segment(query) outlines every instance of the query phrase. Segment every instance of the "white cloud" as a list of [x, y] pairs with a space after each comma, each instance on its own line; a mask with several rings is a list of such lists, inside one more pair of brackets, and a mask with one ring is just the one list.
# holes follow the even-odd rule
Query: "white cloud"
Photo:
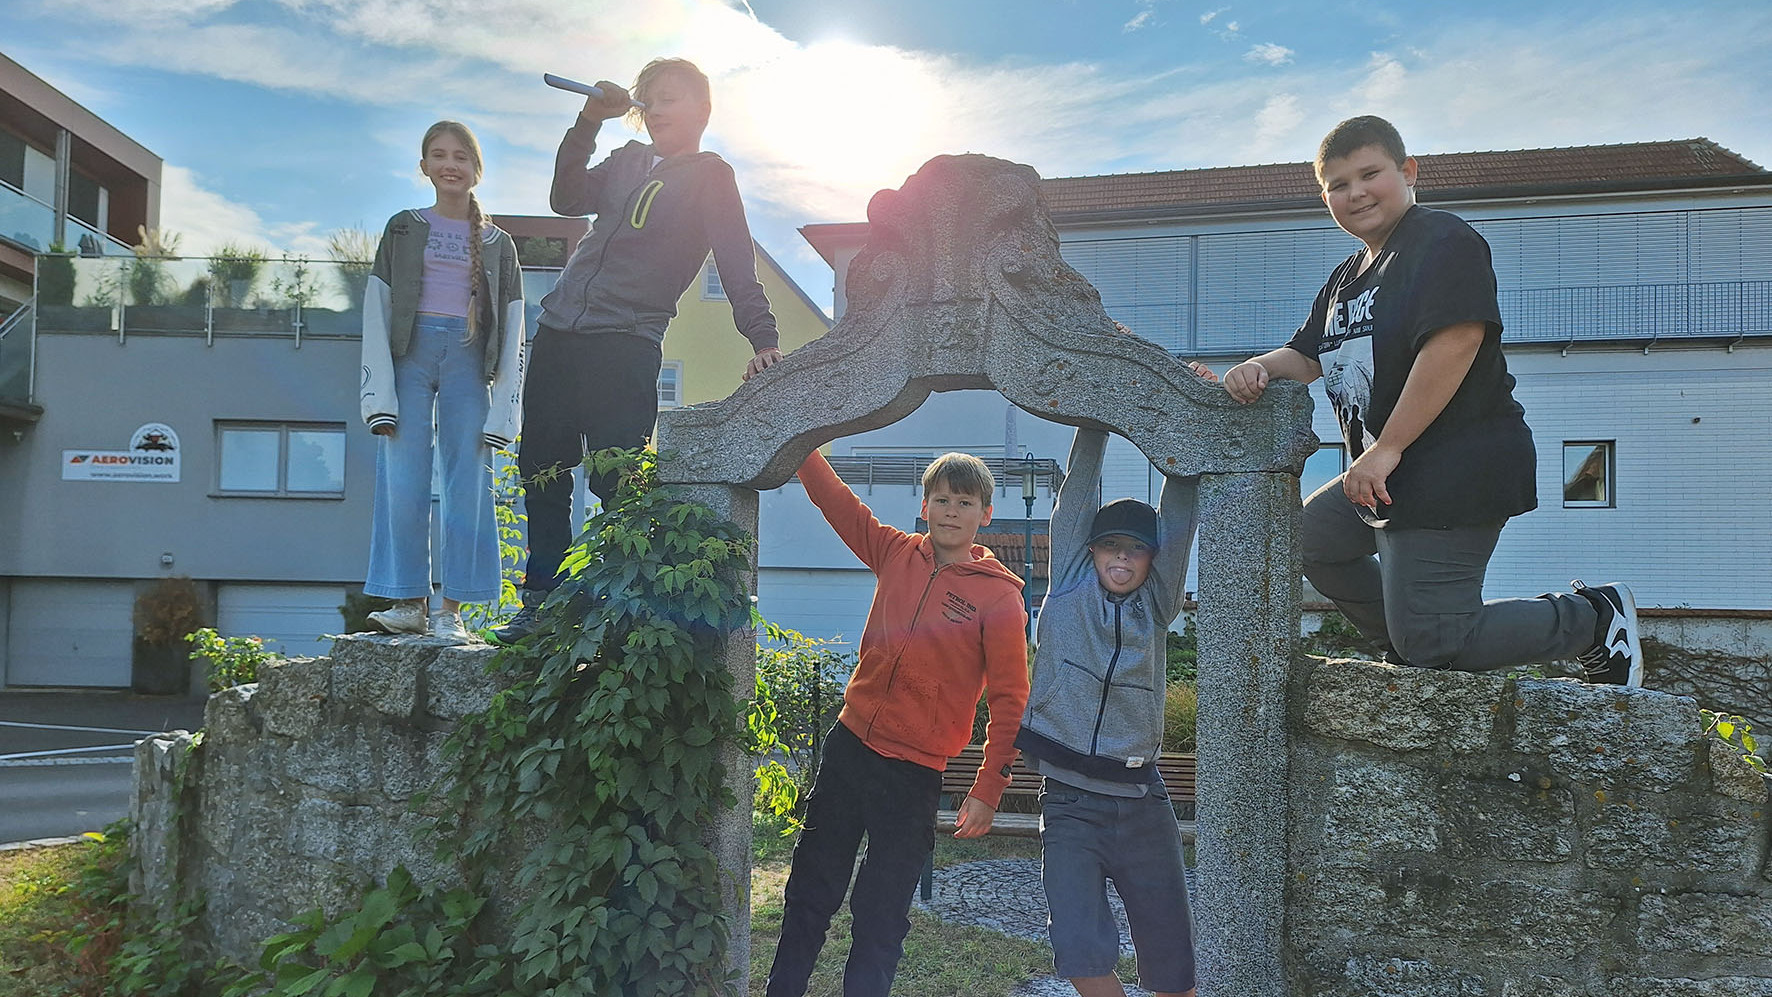
[[325, 258], [326, 239], [319, 231], [319, 225], [311, 221], [269, 224], [254, 207], [230, 199], [206, 186], [194, 171], [186, 167], [169, 163], [164, 165], [162, 175], [161, 230], [179, 235], [179, 252], [191, 256], [209, 255], [225, 243], [255, 246], [302, 256]]
[[1244, 60], [1275, 66], [1291, 63], [1295, 54], [1292, 49], [1273, 43], [1261, 43], [1252, 47], [1244, 56]]
[[[489, 204], [536, 205], [547, 184], [553, 148], [574, 106], [570, 97], [541, 88], [540, 71], [626, 80], [652, 55], [671, 52], [697, 60], [713, 76], [716, 107], [708, 143], [736, 165], [752, 212], [781, 223], [859, 219], [874, 190], [899, 184], [931, 155], [974, 150], [1030, 163], [1047, 176], [1307, 159], [1323, 131], [1350, 113], [1380, 113], [1396, 121], [1413, 147], [1433, 151], [1707, 136], [1762, 159], [1772, 159], [1772, 84], [1739, 68], [1763, 58], [1752, 40], [1772, 35], [1772, 10], [1741, 14], [1726, 29], [1678, 14], [1560, 20], [1551, 15], [1510, 24], [1468, 19], [1416, 26], [1402, 45], [1359, 60], [1308, 59], [1272, 42], [1256, 45], [1230, 66], [1143, 75], [1115, 64], [999, 62], [855, 43], [798, 43], [720, 0], [653, 0], [639, 5], [551, 0], [497, 0], [493, 14], [466, 0], [288, 0], [275, 23], [249, 24], [221, 0], [62, 0], [104, 30], [91, 33], [104, 61], [198, 74], [429, 117], [446, 108], [507, 149], [482, 190]], [[228, 202], [203, 202], [191, 177], [192, 213], [226, 229]], [[1240, 25], [1222, 20], [1223, 7], [1200, 15], [1201, 25], [1233, 42]], [[196, 229], [177, 220], [170, 178], [166, 214], [173, 228]], [[234, 231], [253, 222], [235, 214]]]
[[1123, 25], [1123, 31], [1130, 32], [1138, 30], [1146, 26], [1151, 22], [1155, 15], [1154, 9], [1148, 7], [1141, 11]]

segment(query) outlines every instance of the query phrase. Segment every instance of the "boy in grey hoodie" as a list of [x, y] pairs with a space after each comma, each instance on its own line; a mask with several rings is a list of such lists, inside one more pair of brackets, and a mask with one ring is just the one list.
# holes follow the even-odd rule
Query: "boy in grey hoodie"
[[1083, 997], [1125, 997], [1113, 970], [1118, 957], [1118, 932], [1108, 904], [1106, 882], [1112, 879], [1127, 909], [1142, 985], [1160, 995], [1193, 995], [1195, 988], [1193, 949], [1179, 828], [1155, 763], [1163, 732], [1167, 630], [1180, 611], [1189, 549], [1196, 526], [1196, 479], [1165, 478], [1159, 511], [1130, 497], [1100, 506], [1100, 475], [1107, 433], [1079, 428], [1051, 521], [1051, 590], [1039, 614], [1029, 703], [1016, 744], [1045, 781], [1041, 797], [1042, 876], [1050, 911], [1049, 930], [1057, 974], [1068, 978]]

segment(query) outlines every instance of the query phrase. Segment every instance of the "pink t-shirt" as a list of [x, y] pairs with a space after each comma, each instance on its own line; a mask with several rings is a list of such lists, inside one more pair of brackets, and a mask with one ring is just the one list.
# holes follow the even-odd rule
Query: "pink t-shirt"
[[418, 312], [466, 318], [468, 313], [470, 294], [470, 262], [469, 223], [465, 220], [449, 219], [428, 208], [420, 211], [429, 223], [429, 234], [424, 257], [423, 275], [417, 307]]

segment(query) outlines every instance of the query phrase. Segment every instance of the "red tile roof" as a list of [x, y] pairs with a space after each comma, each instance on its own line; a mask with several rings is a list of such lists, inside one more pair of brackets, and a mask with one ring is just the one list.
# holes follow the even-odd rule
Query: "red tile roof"
[[[1772, 183], [1772, 173], [1706, 138], [1686, 140], [1526, 150], [1429, 154], [1416, 157], [1420, 167], [1419, 188], [1425, 200], [1446, 200], [1459, 193], [1488, 195], [1645, 189], [1687, 185], [1714, 185], [1725, 178], [1752, 178], [1749, 183]], [[1051, 214], [1059, 217], [1215, 206], [1301, 204], [1320, 201], [1311, 163], [1292, 163], [1047, 179], [1041, 185]]]

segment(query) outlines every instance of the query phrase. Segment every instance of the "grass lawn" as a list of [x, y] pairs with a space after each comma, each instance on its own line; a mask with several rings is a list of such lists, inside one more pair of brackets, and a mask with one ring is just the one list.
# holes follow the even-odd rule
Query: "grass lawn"
[[95, 945], [76, 955], [68, 951], [69, 933], [88, 915], [76, 891], [82, 872], [90, 868], [94, 845], [76, 844], [57, 847], [0, 852], [0, 997], [54, 997], [102, 993], [102, 985], [95, 970], [101, 969], [108, 952], [100, 953]]
[[[90, 843], [0, 853], [0, 997], [96, 997], [110, 991], [100, 972], [117, 940], [115, 932], [99, 932], [101, 943], [74, 955], [67, 950], [72, 931], [87, 918], [107, 918], [107, 912], [89, 912], [79, 896], [81, 878], [114, 858]], [[932, 915], [912, 909], [912, 928], [893, 993], [899, 997], [992, 997], [1005, 994], [1028, 979], [1050, 971], [1050, 954], [1045, 945], [1009, 937], [986, 929], [946, 924]], [[790, 840], [762, 827], [757, 836], [759, 857], [752, 872], [752, 994], [761, 994], [780, 928], [782, 891], [788, 871]], [[939, 836], [935, 860], [941, 866], [990, 858], [1038, 858], [1037, 841], [997, 837], [963, 842]], [[849, 946], [849, 917], [846, 909], [838, 914], [808, 990], [813, 995], [840, 995], [842, 968]]]

